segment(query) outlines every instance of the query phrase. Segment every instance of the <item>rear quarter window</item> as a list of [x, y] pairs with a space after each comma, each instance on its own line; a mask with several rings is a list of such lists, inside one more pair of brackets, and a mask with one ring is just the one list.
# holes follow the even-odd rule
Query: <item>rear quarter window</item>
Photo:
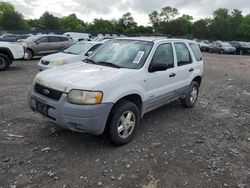
[[201, 61], [202, 59], [202, 54], [198, 45], [199, 44], [193, 43], [189, 43], [189, 45], [197, 61]]

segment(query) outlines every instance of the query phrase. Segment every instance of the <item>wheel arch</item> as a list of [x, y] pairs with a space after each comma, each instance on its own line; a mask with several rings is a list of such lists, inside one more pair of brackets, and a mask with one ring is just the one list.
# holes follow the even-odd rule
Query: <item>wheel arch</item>
[[202, 81], [202, 77], [200, 76], [196, 76], [192, 81], [193, 83], [193, 81], [197, 82], [200, 87]]
[[14, 60], [14, 57], [10, 49], [9, 48], [5, 48], [1, 47], [0, 49], [0, 53], [4, 54], [5, 55], [12, 61]]
[[28, 47], [27, 46], [26, 50], [30, 50], [31, 51], [33, 56], [35, 55], [34, 52], [34, 50], [32, 48]]

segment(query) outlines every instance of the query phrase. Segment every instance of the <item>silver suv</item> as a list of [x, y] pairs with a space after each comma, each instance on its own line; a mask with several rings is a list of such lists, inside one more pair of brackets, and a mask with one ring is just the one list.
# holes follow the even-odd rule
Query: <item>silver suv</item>
[[73, 40], [68, 37], [60, 35], [35, 35], [37, 36], [32, 35], [25, 40], [26, 46], [26, 50], [27, 54], [26, 59], [30, 60], [34, 56], [41, 56], [59, 52], [64, 50], [70, 46], [74, 43]]

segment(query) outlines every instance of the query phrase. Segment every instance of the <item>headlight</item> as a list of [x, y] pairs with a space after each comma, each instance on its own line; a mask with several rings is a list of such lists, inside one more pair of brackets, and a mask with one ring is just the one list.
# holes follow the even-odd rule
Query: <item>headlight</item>
[[102, 100], [103, 96], [103, 93], [101, 92], [88, 91], [76, 90], [71, 90], [69, 94], [68, 95], [68, 101], [69, 103], [82, 105], [85, 104], [100, 104]]
[[51, 66], [58, 66], [62, 65], [67, 64], [67, 61], [65, 60], [59, 60], [57, 61], [53, 61], [51, 62]]

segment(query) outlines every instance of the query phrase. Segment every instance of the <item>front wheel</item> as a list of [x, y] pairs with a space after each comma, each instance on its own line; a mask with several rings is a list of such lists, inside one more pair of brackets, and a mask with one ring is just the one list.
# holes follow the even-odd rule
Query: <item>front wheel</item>
[[108, 127], [109, 139], [110, 137], [112, 143], [117, 146], [121, 146], [126, 144], [130, 142], [133, 138], [135, 134], [140, 121], [140, 113], [138, 107], [133, 103], [129, 101], [123, 100], [118, 103], [114, 108], [111, 113]]
[[28, 48], [26, 52], [27, 54], [26, 60], [27, 58], [27, 60], [31, 60], [33, 57], [33, 52], [29, 49]]
[[188, 91], [188, 92], [185, 99], [182, 99], [182, 102], [183, 106], [189, 108], [194, 106], [198, 98], [199, 92], [199, 84], [195, 81], [193, 81], [190, 85]]
[[8, 57], [8, 56], [5, 55], [0, 53], [0, 71], [4, 71], [4, 70], [8, 69], [11, 63], [11, 61]]

